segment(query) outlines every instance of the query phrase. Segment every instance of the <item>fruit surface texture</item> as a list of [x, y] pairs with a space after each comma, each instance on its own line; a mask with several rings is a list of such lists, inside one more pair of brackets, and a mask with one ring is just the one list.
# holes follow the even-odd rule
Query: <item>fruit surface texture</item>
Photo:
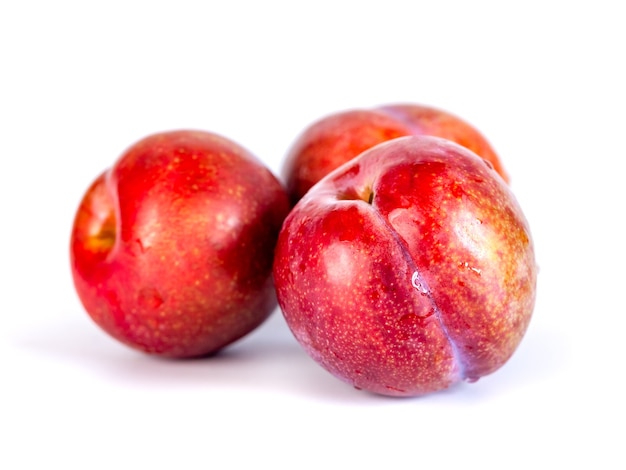
[[508, 177], [498, 156], [486, 138], [473, 126], [455, 115], [441, 109], [415, 104], [393, 104], [371, 109], [356, 109], [339, 112], [326, 116], [306, 128], [293, 144], [289, 150], [282, 169], [282, 176], [294, 205], [314, 184], [331, 171], [377, 144], [402, 136], [413, 136], [429, 135], [451, 140], [469, 149], [490, 162], [501, 176], [508, 182]]
[[445, 389], [460, 381], [472, 382], [497, 370], [512, 356], [528, 327], [534, 306], [536, 286], [534, 248], [528, 224], [508, 185], [488, 162], [458, 144], [436, 137], [402, 137], [375, 146], [323, 178], [298, 203], [287, 218], [280, 233], [274, 265], [274, 274], [280, 307], [292, 332], [311, 357], [335, 376], [357, 388], [384, 395], [415, 396]]
[[276, 301], [271, 272], [274, 249], [279, 230], [290, 207], [286, 192], [274, 175], [246, 149], [224, 137], [204, 131], [180, 130], [151, 135], [131, 146], [112, 167], [97, 178], [86, 192], [76, 213], [71, 236], [71, 267], [76, 290], [87, 312], [96, 323], [112, 336], [127, 345], [147, 353], [171, 357], [190, 357], [210, 354], [247, 334], [264, 321], [276, 306]]

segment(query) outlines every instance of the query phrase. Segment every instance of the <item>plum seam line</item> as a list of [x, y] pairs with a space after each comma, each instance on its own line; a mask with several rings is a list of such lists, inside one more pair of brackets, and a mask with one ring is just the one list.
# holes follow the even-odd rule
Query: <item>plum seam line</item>
[[419, 289], [413, 285], [413, 278], [409, 280], [414, 288], [427, 297], [428, 300], [435, 313], [437, 320], [451, 348], [454, 359], [459, 368], [459, 372], [462, 380], [466, 380], [466, 365], [462, 359], [458, 348], [456, 344], [453, 340], [445, 323], [443, 320], [440, 309], [431, 294], [430, 287], [420, 274], [420, 271], [406, 248], [404, 239], [392, 228], [387, 220], [378, 210], [374, 204], [375, 197], [371, 204], [368, 204], [374, 214], [382, 223], [386, 230], [390, 233], [392, 238], [399, 248], [405, 260], [411, 269], [412, 277], [416, 274], [424, 290]]

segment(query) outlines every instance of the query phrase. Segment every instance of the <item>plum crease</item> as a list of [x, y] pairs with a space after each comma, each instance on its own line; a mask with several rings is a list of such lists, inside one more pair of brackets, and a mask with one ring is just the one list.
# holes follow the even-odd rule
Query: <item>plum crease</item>
[[403, 111], [394, 107], [393, 105], [378, 107], [378, 111], [387, 116], [400, 122], [415, 135], [420, 135], [423, 133], [423, 129]]
[[465, 364], [461, 357], [460, 351], [452, 338], [444, 321], [440, 310], [431, 293], [430, 287], [423, 277], [420, 275], [420, 271], [406, 247], [404, 239], [396, 232], [385, 217], [377, 210], [372, 201], [369, 205], [374, 216], [378, 218], [389, 233], [394, 241], [398, 246], [410, 269], [412, 276], [410, 280], [411, 286], [417, 290], [420, 294], [426, 296], [434, 314], [427, 317], [434, 316], [437, 320], [451, 348], [455, 363], [459, 368], [460, 380], [466, 380], [466, 369]]

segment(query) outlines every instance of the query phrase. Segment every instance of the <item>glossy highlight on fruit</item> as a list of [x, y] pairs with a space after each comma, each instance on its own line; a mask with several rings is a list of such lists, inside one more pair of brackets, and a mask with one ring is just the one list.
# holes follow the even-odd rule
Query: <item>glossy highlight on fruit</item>
[[276, 301], [271, 272], [274, 249], [278, 233], [289, 208], [286, 192], [274, 175], [248, 151], [226, 138], [204, 131], [180, 130], [151, 135], [131, 146], [117, 161], [114, 166], [99, 176], [88, 189], [76, 213], [71, 236], [71, 267], [76, 290], [88, 314], [107, 333], [127, 345], [147, 353], [171, 357], [189, 357], [210, 354], [244, 336], [263, 322], [276, 306]]
[[474, 127], [460, 118], [446, 111], [428, 106], [413, 104], [393, 104], [370, 109], [353, 109], [335, 113], [323, 118], [306, 128], [290, 148], [281, 172], [293, 205], [318, 181], [328, 173], [375, 145], [399, 137], [429, 135], [451, 140], [471, 150], [492, 164], [503, 179], [508, 182], [508, 177], [499, 158], [486, 138]]
[[310, 356], [333, 375], [359, 389], [385, 395], [414, 396], [441, 390], [463, 381], [474, 381], [497, 370], [511, 357], [525, 334], [534, 306], [537, 274], [530, 228], [510, 188], [488, 163], [467, 149], [448, 140], [432, 137], [403, 137], [377, 145], [326, 176], [311, 189], [291, 211], [282, 228], [277, 245], [274, 272], [279, 304], [291, 331]]

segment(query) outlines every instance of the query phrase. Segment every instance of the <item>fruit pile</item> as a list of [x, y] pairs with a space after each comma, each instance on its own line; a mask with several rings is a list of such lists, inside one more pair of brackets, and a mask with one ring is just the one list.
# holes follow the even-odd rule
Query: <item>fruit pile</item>
[[75, 287], [86, 311], [101, 328], [123, 343], [150, 354], [180, 358], [210, 355], [254, 330], [279, 306], [291, 331], [307, 353], [333, 375], [359, 389], [385, 395], [414, 396], [442, 390], [462, 381], [474, 381], [500, 368], [515, 351], [527, 329], [534, 307], [537, 270], [529, 226], [508, 184], [508, 178], [496, 153], [477, 129], [447, 112], [419, 105], [392, 105], [369, 110], [351, 110], [327, 116], [303, 131], [285, 159], [281, 183], [251, 152], [222, 136], [202, 131], [177, 131], [154, 134], [134, 144], [89, 187], [77, 211], [71, 237], [71, 265]]

